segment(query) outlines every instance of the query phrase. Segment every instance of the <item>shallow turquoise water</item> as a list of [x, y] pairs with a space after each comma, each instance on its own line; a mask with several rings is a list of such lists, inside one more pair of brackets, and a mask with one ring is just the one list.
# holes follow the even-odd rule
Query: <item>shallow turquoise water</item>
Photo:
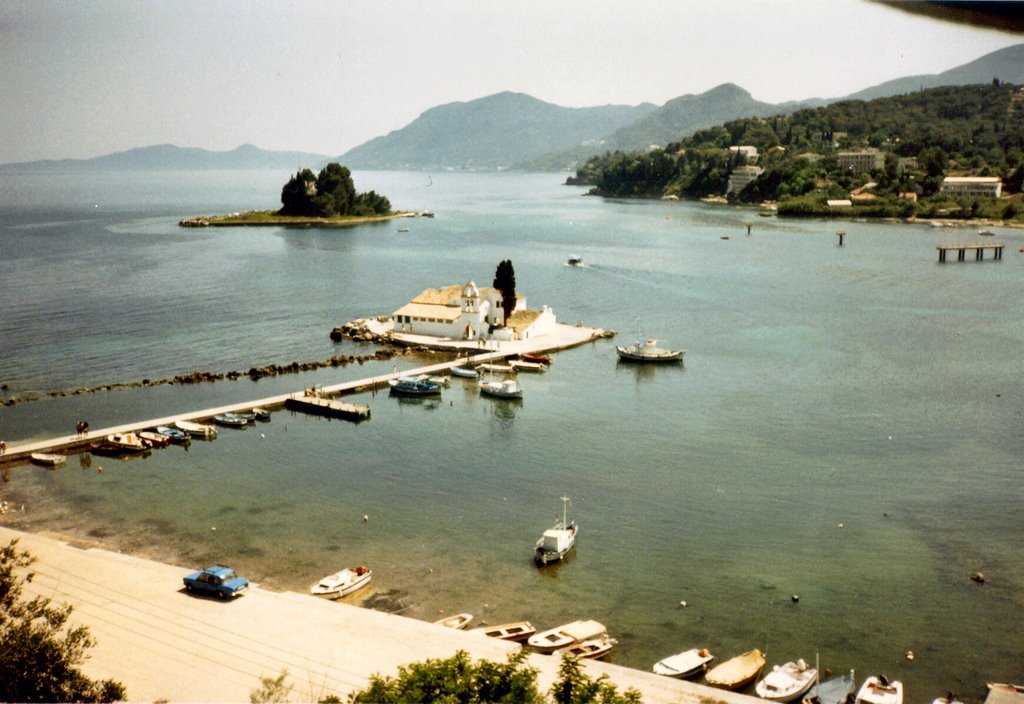
[[[612, 340], [559, 353], [549, 374], [522, 377], [527, 396], [520, 406], [484, 399], [458, 379], [438, 403], [408, 403], [366, 394], [374, 418], [360, 426], [280, 412], [271, 423], [131, 461], [75, 457], [63, 471], [17, 470], [3, 488], [31, 527], [80, 532], [190, 564], [222, 559], [273, 588], [302, 590], [327, 571], [359, 561], [375, 569], [375, 592], [397, 597], [410, 616], [433, 620], [440, 612], [469, 611], [489, 623], [528, 618], [543, 627], [578, 618], [598, 618], [620, 642], [613, 661], [643, 669], [670, 652], [706, 645], [722, 659], [752, 647], [767, 647], [769, 664], [820, 653], [822, 666], [902, 678], [913, 701], [952, 690], [979, 701], [985, 680], [1022, 680], [1024, 555], [1020, 542], [1024, 446], [1021, 301], [1024, 232], [998, 231], [1009, 252], [1003, 262], [936, 264], [935, 244], [974, 238], [973, 230], [756, 218], [748, 211], [682, 203], [601, 201], [560, 185], [558, 175], [432, 174], [356, 173], [356, 187], [386, 193], [398, 208], [435, 210], [438, 217], [350, 230], [179, 230], [181, 216], [272, 205], [287, 173], [104, 176], [86, 187], [68, 177], [32, 176], [4, 181], [0, 212], [0, 377], [11, 396], [202, 370], [221, 371], [370, 351], [347, 341], [338, 348], [326, 337], [330, 327], [355, 317], [390, 312], [427, 286], [490, 280], [498, 260], [510, 258], [531, 305], [551, 304], [561, 320], [617, 329], [620, 343], [642, 330], [687, 351], [685, 368], [652, 368], [617, 365]], [[9, 440], [65, 432], [82, 416], [99, 425], [274, 394], [417, 364], [413, 358], [272, 379], [112, 392], [0, 408], [0, 433]], [[557, 516], [562, 493], [572, 496], [582, 532], [576, 555], [565, 564], [540, 572], [529, 562], [533, 541]], [[569, 252], [584, 256], [585, 269], [563, 266]], [[72, 194], [66, 207], [49, 206], [55, 193]], [[988, 575], [984, 586], [966, 578], [977, 569]], [[836, 247], [835, 229], [846, 229], [845, 247]]]

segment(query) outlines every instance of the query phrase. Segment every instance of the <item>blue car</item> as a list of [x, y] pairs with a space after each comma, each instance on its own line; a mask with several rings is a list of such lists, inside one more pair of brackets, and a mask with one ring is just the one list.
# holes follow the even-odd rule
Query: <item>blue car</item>
[[214, 566], [193, 573], [183, 578], [184, 584], [187, 591], [202, 594], [214, 595], [225, 600], [240, 595], [250, 587], [247, 579], [237, 576], [231, 568], [220, 566]]

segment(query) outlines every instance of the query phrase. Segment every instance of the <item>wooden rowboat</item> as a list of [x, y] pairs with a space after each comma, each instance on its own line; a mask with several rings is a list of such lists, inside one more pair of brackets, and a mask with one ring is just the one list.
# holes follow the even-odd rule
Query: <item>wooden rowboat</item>
[[43, 466], [54, 467], [58, 466], [66, 461], [66, 456], [62, 454], [48, 453], [33, 453], [29, 456], [32, 462]]
[[487, 636], [509, 641], [521, 641], [530, 637], [536, 633], [534, 626], [528, 621], [521, 621], [477, 628], [475, 631]]
[[691, 649], [663, 659], [653, 666], [653, 672], [660, 675], [677, 678], [684, 678], [691, 677], [704, 672], [708, 663], [715, 658], [708, 649]]
[[705, 678], [710, 685], [721, 688], [731, 690], [740, 689], [755, 680], [765, 664], [765, 660], [759, 649], [754, 649], [723, 662], [706, 673]]
[[605, 634], [599, 637], [585, 640], [563, 648], [554, 650], [554, 655], [566, 655], [582, 659], [598, 659], [602, 658], [608, 654], [617, 641]]
[[452, 616], [440, 619], [434, 622], [437, 625], [449, 628], [458, 629], [465, 629], [468, 624], [473, 620], [473, 615], [468, 613], [461, 613]]

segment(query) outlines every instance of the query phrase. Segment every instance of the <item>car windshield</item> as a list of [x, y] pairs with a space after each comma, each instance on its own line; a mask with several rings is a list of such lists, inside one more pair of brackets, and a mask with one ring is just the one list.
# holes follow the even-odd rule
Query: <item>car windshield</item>
[[219, 575], [221, 580], [225, 582], [235, 578], [235, 573], [231, 570], [227, 570]]

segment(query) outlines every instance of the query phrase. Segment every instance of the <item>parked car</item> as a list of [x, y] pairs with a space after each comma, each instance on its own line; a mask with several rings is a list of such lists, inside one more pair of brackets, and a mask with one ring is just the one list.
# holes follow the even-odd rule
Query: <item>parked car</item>
[[240, 595], [250, 587], [247, 579], [237, 576], [231, 568], [223, 566], [214, 566], [193, 573], [183, 578], [184, 584], [187, 591], [196, 593], [214, 595], [220, 598], [226, 599]]

